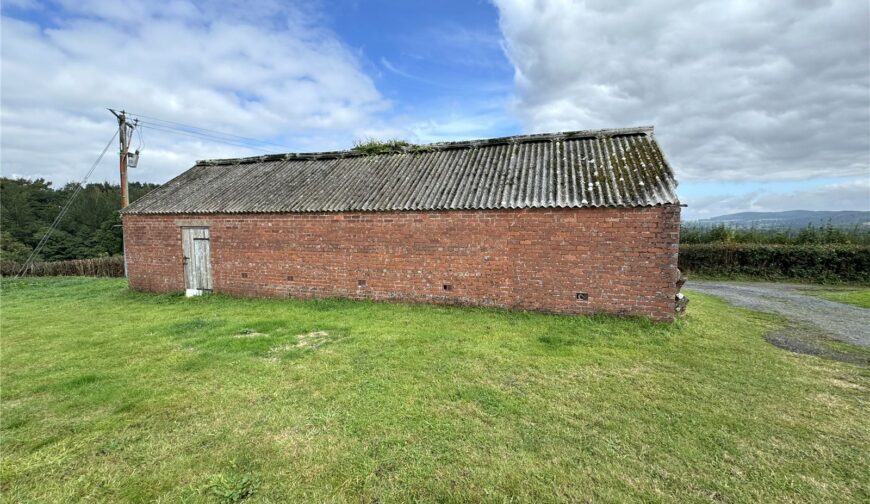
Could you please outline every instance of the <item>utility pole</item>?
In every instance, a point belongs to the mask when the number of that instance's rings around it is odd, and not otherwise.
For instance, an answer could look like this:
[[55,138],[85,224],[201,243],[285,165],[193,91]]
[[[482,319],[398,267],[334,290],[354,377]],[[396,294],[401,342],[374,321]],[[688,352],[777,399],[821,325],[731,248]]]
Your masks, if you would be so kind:
[[[121,203],[122,209],[127,207],[129,203],[128,188],[128,179],[127,175],[129,148],[129,141],[135,128],[138,124],[138,119],[134,119],[132,124],[127,122],[126,114],[124,110],[117,112],[109,108],[110,112],[117,117],[119,128],[120,151],[119,162],[120,171]],[[122,232],[122,247],[124,259],[124,276],[127,277],[127,262],[125,241]],[[137,149],[133,163],[134,168],[138,161],[139,151]]]
[[115,110],[109,109],[112,114],[116,116],[119,126],[120,154],[120,178],[121,196],[122,200],[121,207],[126,208],[129,203],[128,188],[127,165],[129,150],[129,141],[132,136],[133,131],[137,125],[139,119],[135,119],[132,124],[127,122],[126,114],[124,110],[117,112]]

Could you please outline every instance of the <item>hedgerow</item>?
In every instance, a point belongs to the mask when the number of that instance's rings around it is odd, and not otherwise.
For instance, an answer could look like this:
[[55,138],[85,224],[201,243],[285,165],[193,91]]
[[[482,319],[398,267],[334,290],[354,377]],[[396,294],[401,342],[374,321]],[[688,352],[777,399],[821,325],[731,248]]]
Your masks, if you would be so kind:
[[682,272],[689,275],[732,277],[753,277],[772,280],[789,279],[827,283],[849,282],[870,283],[870,246],[849,244],[801,245],[790,245],[743,243],[711,243],[707,244],[680,244],[679,265]]
[[[124,261],[122,256],[107,257],[47,262],[34,262],[23,272],[22,276],[79,276],[102,277],[124,277]],[[21,270],[23,264],[13,261],[1,261],[0,266],[0,276],[7,277],[15,277]]]
[[822,244],[849,244],[870,245],[870,228],[863,226],[854,226],[850,228],[835,227],[829,223],[821,226],[815,226],[811,224],[803,228],[775,228],[771,229],[750,227],[746,228],[727,227],[723,225],[707,226],[700,226],[689,223],[681,227],[680,241],[684,244],[719,243],[743,243],[776,244],[784,245],[791,244],[799,245]]

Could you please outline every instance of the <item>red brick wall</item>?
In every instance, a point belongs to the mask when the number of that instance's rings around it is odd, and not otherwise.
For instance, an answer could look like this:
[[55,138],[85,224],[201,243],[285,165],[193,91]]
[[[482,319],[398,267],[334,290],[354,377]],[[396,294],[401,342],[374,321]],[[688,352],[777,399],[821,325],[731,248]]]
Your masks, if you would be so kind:
[[[631,209],[541,209],[506,211],[385,212],[297,214],[181,215],[128,215],[123,217],[130,288],[162,292],[184,289],[180,227],[184,225],[209,225],[214,291],[246,296],[339,297],[484,305],[568,313],[604,312],[643,315],[659,320],[673,319],[680,210],[679,206]],[[577,300],[577,292],[588,292],[588,301]]]

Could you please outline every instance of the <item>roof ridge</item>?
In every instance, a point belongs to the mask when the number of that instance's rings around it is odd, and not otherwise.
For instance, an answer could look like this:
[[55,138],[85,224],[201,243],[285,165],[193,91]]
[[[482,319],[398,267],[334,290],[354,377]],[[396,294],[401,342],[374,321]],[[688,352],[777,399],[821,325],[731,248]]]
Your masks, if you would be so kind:
[[651,128],[630,128],[527,135],[492,139],[434,144],[394,156],[353,152],[302,155],[295,154],[212,161],[199,164],[139,199],[123,210],[124,214],[280,213],[383,211],[429,211],[552,208],[620,207],[629,208],[679,204],[673,172],[658,144]]
[[440,142],[403,147],[391,152],[375,154],[364,153],[351,150],[299,153],[271,154],[250,157],[198,160],[195,165],[214,166],[295,160],[331,159],[416,153],[480,147],[493,145],[514,144],[560,140],[567,140],[593,137],[597,138],[630,135],[641,135],[652,136],[654,126],[640,126],[629,128],[615,128],[588,130],[581,130],[508,136],[485,139]]

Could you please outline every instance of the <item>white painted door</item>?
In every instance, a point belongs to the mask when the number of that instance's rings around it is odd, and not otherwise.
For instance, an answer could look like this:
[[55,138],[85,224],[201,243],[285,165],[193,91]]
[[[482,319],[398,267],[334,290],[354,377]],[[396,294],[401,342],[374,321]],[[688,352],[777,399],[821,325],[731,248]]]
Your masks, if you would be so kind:
[[210,252],[209,229],[204,227],[183,227],[182,232],[182,243],[184,259],[184,266],[185,288],[188,295],[198,295],[212,290],[212,283],[210,259]]

